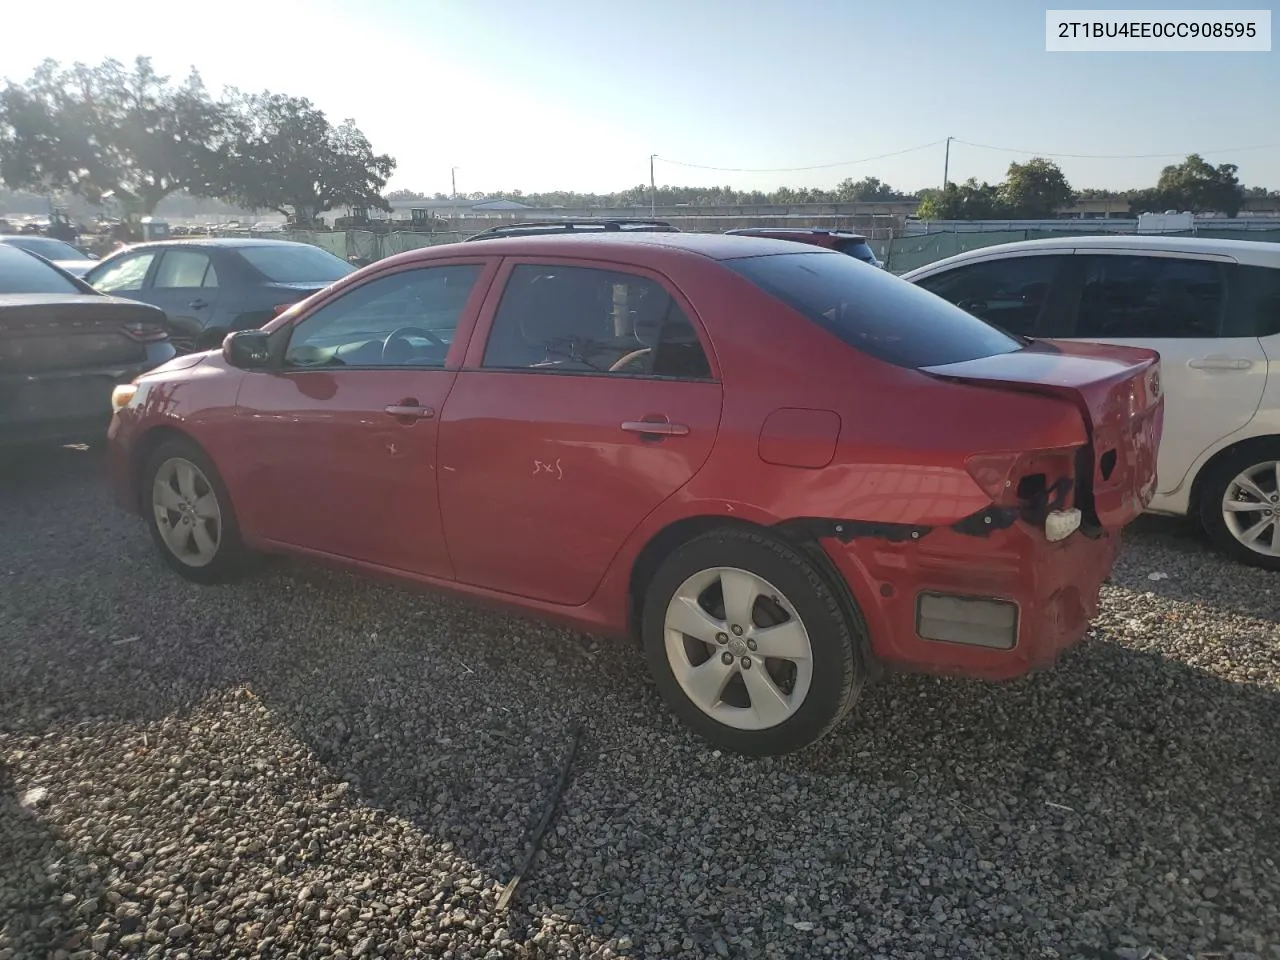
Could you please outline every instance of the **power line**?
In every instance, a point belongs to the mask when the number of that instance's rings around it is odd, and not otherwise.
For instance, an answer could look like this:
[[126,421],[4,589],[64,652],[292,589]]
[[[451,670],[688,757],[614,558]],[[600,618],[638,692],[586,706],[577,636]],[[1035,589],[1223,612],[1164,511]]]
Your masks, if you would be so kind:
[[1073,159],[1106,159],[1110,160],[1129,159],[1163,159],[1184,158],[1191,154],[1210,155],[1272,149],[1280,147],[1280,143],[1218,149],[1210,151],[1196,150],[1172,153],[1150,154],[1103,155],[1085,154],[1057,153],[1017,149],[976,143],[956,138],[954,142],[968,146],[992,151],[1033,155],[1048,158]]
[[943,140],[939,139],[925,144],[901,150],[865,158],[816,165],[781,168],[728,168],[689,163],[656,156],[658,160],[671,165],[689,168],[720,172],[747,173],[781,173],[828,169],[859,164],[898,156],[922,150],[942,144]]

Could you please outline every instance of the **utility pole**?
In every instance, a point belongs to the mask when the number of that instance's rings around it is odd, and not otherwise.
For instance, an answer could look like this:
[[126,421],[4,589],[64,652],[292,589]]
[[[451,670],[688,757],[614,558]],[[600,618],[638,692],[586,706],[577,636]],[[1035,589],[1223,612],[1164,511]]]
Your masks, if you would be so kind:
[[655,164],[656,154],[650,154],[650,161],[651,209],[651,217],[656,217],[656,191]]
[[456,176],[456,170],[459,169],[455,166],[451,168],[451,178],[452,198],[457,199]]
[[955,137],[947,136],[946,141],[944,164],[944,173],[943,190],[945,191],[949,181],[949,158],[950,144]]

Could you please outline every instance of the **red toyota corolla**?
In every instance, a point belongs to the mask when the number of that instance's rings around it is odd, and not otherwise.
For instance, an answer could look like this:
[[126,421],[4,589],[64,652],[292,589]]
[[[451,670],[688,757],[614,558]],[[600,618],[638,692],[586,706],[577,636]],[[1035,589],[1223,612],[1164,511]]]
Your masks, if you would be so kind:
[[773,239],[670,233],[500,237],[400,254],[348,276],[257,330],[230,334],[221,351],[180,357],[117,392],[109,456],[118,501],[144,517],[166,562],[190,580],[213,583],[239,573],[254,552],[302,553],[496,602],[588,631],[640,637],[651,670],[673,711],[714,745],[755,755],[793,751],[824,735],[847,713],[874,665],[1001,679],[1048,663],[1084,634],[1119,547],[1119,533],[1151,499],[1163,413],[1157,353],[1138,349],[1017,340],[912,284],[836,252]]

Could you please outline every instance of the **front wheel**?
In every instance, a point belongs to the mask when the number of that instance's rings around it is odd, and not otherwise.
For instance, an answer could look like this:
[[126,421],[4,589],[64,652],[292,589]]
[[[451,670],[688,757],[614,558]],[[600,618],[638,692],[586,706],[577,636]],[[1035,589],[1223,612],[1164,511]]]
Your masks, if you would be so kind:
[[679,547],[657,571],[645,598],[641,623],[648,665],[665,700],[681,720],[712,745],[746,755],[776,755],[796,751],[824,737],[850,710],[866,678],[865,631],[846,614],[833,588],[819,570],[791,546],[759,532],[728,529],[705,534]]
[[235,512],[225,486],[213,463],[195,442],[177,439],[163,443],[149,457],[143,475],[147,522],[155,542],[166,562],[185,578],[200,583],[215,583],[231,580],[243,573],[248,564],[249,555],[242,542]]
[[1229,455],[1213,467],[1205,477],[1200,487],[1199,510],[1204,528],[1217,547],[1240,562],[1272,570],[1280,570],[1280,442],[1246,448]]

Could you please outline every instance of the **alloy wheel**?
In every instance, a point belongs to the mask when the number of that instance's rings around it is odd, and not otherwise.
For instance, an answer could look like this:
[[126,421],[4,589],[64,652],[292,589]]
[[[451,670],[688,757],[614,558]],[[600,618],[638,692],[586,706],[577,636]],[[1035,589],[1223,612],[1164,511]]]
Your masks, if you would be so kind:
[[216,557],[223,533],[221,511],[216,494],[209,480],[198,466],[185,458],[175,457],[164,461],[156,472],[152,487],[152,502],[157,528],[165,545],[180,562],[191,567],[205,567]]
[[776,587],[754,573],[731,567],[715,567],[693,574],[679,586],[668,605],[664,625],[666,655],[674,677],[688,699],[711,718],[739,730],[761,730],[777,726],[792,717],[803,704],[813,679],[813,652],[809,635],[794,607]]

